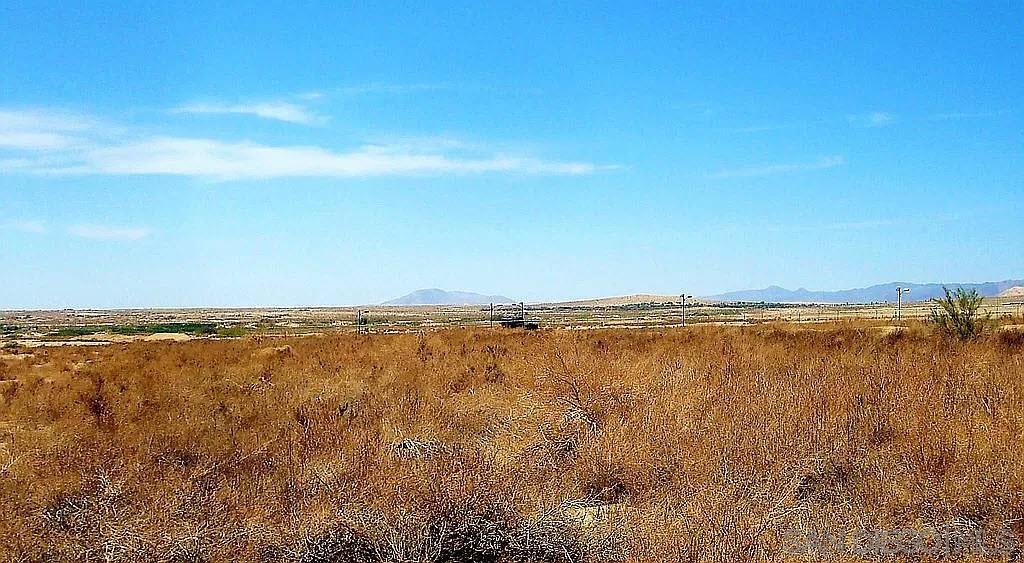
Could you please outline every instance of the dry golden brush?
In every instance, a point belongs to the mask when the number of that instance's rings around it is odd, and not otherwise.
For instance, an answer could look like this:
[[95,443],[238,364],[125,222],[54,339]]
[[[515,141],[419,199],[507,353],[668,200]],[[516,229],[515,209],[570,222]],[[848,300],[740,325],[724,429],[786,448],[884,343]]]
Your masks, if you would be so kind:
[[5,357],[0,376],[0,561],[608,561],[784,560],[801,557],[859,560],[877,558],[888,541],[896,555],[1000,560],[1020,552],[1024,525],[1024,345],[1009,332],[966,345],[938,339],[917,328],[890,336],[848,324],[809,330],[778,325],[747,328],[704,327],[678,331],[447,331],[417,335],[337,335],[260,342],[254,339],[128,344],[97,348],[38,349],[28,358]]

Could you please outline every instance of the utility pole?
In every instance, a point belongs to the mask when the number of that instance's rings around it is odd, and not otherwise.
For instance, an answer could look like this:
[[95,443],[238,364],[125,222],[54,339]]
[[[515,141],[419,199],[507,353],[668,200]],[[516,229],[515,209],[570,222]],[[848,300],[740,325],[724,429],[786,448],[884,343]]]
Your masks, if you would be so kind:
[[493,329],[494,304],[491,302],[489,308],[489,328]]
[[911,291],[911,288],[896,287],[897,295],[897,308],[896,317],[898,321],[902,319],[901,311],[902,307],[902,295]]
[[520,304],[521,312],[521,317],[523,325],[524,329],[525,328],[526,322],[526,315],[525,302],[521,302]]
[[356,314],[356,330],[357,334],[361,334],[362,330],[362,326],[361,311],[360,309],[357,309]]
[[692,298],[692,295],[686,295],[684,291],[684,293],[680,294],[680,304],[681,324],[682,328],[686,326],[686,318],[685,314],[686,300],[688,298]]

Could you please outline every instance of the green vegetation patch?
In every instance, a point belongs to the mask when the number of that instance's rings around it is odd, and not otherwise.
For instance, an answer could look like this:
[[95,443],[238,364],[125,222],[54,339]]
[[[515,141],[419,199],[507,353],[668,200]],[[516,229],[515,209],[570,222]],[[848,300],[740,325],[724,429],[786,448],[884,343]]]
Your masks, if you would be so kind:
[[221,327],[216,330],[216,336],[221,337],[239,337],[244,336],[245,332],[244,327],[238,326],[231,327]]
[[100,333],[106,331],[108,327],[100,326],[78,326],[74,327],[67,327],[61,328],[51,333],[51,335],[63,338],[72,338],[90,335]]
[[110,332],[123,335],[154,334],[159,333],[182,333],[201,336],[217,334],[217,325],[210,323],[156,323],[158,324],[128,325],[111,327]]

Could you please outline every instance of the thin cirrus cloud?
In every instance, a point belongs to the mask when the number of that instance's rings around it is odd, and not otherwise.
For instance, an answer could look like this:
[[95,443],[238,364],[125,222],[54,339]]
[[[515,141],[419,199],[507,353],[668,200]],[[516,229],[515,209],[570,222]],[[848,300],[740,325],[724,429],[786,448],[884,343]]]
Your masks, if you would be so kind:
[[269,101],[265,102],[235,104],[213,103],[199,102],[183,105],[173,109],[173,113],[194,114],[227,114],[248,115],[266,119],[305,125],[313,125],[325,123],[328,119],[324,116],[317,115],[305,106],[285,101]]
[[158,137],[84,152],[81,164],[67,168],[68,172],[127,175],[162,175],[193,176],[224,180],[293,177],[369,177],[393,175],[470,174],[505,172],[576,175],[592,173],[601,168],[591,163],[555,162],[515,156],[460,157],[438,153],[422,154],[400,147],[364,146],[343,153],[314,146],[271,146],[246,142],[228,142],[199,138]]
[[895,117],[890,113],[879,111],[875,111],[862,114],[850,115],[846,117],[851,126],[862,127],[874,128],[887,126],[895,123]]
[[[67,234],[77,237],[98,240],[110,240],[133,241],[148,237],[151,232],[147,227],[119,226],[90,223],[82,223],[66,227]],[[6,228],[25,233],[36,234],[45,234],[49,232],[49,227],[41,220],[15,220],[3,224]]]
[[[465,143],[446,137],[401,139],[378,144],[366,144],[342,150],[313,145],[280,145],[210,138],[135,134],[124,127],[114,131],[96,123],[80,128],[71,116],[51,116],[35,121],[7,111],[16,118],[0,121],[0,139],[10,134],[11,143],[0,148],[0,172],[60,175],[156,175],[192,177],[220,181],[298,177],[334,177],[349,178],[395,176],[498,174],[583,175],[621,168],[615,165],[601,165],[588,162],[551,160],[511,152],[490,150],[478,144]],[[42,148],[32,135],[62,134],[73,127],[75,136],[66,143],[51,143]]]
[[996,117],[1010,114],[1006,109],[1000,111],[966,111],[939,113],[933,114],[928,118],[934,121],[950,121],[957,120],[980,119]]
[[423,92],[432,92],[445,90],[466,89],[467,85],[458,85],[447,83],[405,83],[401,84],[389,83],[365,83],[367,84],[349,85],[343,86],[333,89],[334,92],[344,95],[360,95],[381,94],[396,95],[413,94]]
[[45,111],[36,109],[14,110],[0,110],[0,149],[49,150],[63,149],[81,142],[80,133],[96,128],[100,125],[96,120],[60,111]]
[[150,232],[149,228],[139,227],[117,226],[95,224],[79,224],[68,227],[68,234],[78,237],[97,240],[118,241],[135,241],[149,236]]
[[840,155],[834,155],[821,158],[813,162],[793,163],[779,163],[724,170],[709,174],[708,177],[714,179],[745,178],[762,177],[808,171],[831,169],[845,164],[845,158]]
[[41,234],[48,232],[46,225],[44,222],[37,220],[19,220],[7,223],[7,227],[14,230],[26,233]]

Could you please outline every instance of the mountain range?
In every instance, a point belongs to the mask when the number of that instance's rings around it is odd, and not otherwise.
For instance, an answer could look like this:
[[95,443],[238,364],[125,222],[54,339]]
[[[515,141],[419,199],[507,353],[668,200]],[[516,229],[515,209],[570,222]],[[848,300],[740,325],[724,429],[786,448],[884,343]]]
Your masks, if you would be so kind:
[[944,296],[943,286],[952,290],[961,287],[967,290],[974,289],[983,297],[994,297],[1014,287],[1024,285],[1023,279],[996,282],[974,283],[924,283],[893,282],[861,288],[833,291],[813,291],[802,288],[791,290],[776,286],[759,289],[736,291],[710,296],[708,298],[720,301],[775,302],[836,303],[862,303],[896,301],[896,287],[910,288],[911,292],[903,297],[906,301],[920,301]]
[[[994,282],[974,283],[924,283],[894,282],[861,288],[831,291],[819,291],[802,288],[792,290],[777,286],[770,286],[766,288],[736,291],[703,297],[708,300],[734,302],[813,303],[854,303],[895,302],[897,287],[909,288],[910,292],[903,297],[905,301],[921,301],[944,296],[943,287],[953,290],[960,287],[968,290],[974,289],[984,297],[1004,296],[1009,297],[1024,294],[1024,280],[1018,279]],[[450,291],[433,288],[418,290],[398,298],[385,301],[384,305],[406,306],[413,305],[485,305],[491,303],[516,303],[513,299],[500,295],[487,295],[463,291]],[[563,305],[590,306],[610,306],[636,303],[676,301],[679,296],[671,295],[664,296],[643,294],[637,295],[583,300],[559,303]]]
[[435,288],[418,290],[398,298],[383,302],[384,305],[477,305],[493,303],[514,303],[512,299],[498,295],[485,295],[471,292],[457,291],[447,291]]

